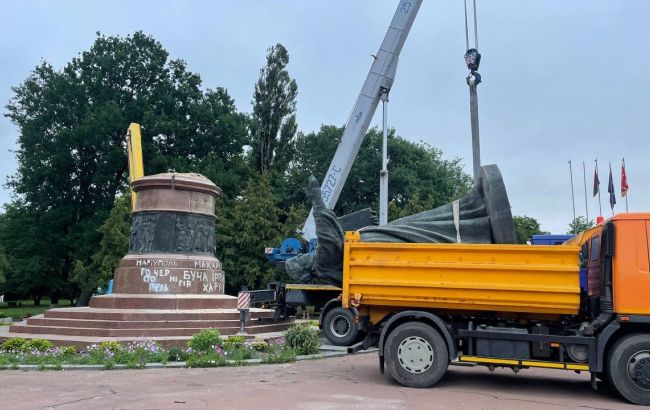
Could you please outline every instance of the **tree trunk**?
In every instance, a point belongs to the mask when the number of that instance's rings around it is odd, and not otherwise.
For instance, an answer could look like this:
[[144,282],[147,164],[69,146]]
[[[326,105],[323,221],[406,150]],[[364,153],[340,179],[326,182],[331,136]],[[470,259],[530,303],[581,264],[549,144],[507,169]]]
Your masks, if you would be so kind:
[[58,293],[56,292],[55,292],[51,294],[50,299],[50,305],[58,305],[60,297]]
[[92,291],[88,290],[82,290],[77,300],[76,305],[78,307],[83,307],[88,306],[90,300],[92,295]]
[[34,294],[33,297],[34,306],[40,306],[41,297],[42,296]]

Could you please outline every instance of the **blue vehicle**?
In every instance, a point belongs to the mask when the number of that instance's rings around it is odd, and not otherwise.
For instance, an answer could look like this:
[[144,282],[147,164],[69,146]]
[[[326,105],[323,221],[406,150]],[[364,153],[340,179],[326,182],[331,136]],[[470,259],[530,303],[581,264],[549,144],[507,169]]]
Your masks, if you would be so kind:
[[[575,236],[572,234],[538,234],[532,236],[531,243],[533,245],[560,245],[573,238]],[[582,290],[586,291],[587,289],[588,271],[586,267],[582,267],[581,263],[580,274],[580,286]]]
[[533,245],[559,245],[565,242],[574,237],[574,235],[570,234],[538,234],[532,236],[531,243]]

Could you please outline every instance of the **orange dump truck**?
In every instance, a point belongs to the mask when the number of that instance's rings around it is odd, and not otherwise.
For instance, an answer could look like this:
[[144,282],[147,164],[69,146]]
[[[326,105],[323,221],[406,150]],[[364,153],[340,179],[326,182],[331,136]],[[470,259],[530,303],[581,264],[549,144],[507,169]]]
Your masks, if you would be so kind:
[[[436,384],[443,376],[451,360],[495,367],[500,366],[516,369],[535,367],[591,372],[594,388],[598,379],[608,383],[626,399],[637,404],[650,405],[650,213],[637,214],[621,214],[559,246],[452,244],[362,243],[357,232],[346,233],[342,295],[323,309],[325,331],[343,336],[358,332],[367,334],[363,344],[378,346],[381,372],[385,369],[397,382],[410,387],[428,387]],[[579,274],[581,266],[588,271],[588,286],[581,288]]]

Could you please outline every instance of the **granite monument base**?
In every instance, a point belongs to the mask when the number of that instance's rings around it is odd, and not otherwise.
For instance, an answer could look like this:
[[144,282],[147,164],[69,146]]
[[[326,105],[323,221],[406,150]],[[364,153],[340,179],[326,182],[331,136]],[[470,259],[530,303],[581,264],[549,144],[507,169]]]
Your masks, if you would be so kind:
[[[47,339],[58,345],[72,345],[82,348],[104,341],[115,341],[125,344],[146,339],[153,340],[166,347],[184,347],[193,334],[208,328],[216,328],[224,337],[236,334],[239,330],[239,312],[236,308],[237,297],[225,295],[159,295],[111,294],[92,297],[89,307],[77,308],[55,308],[11,326],[4,337],[20,337],[28,339],[38,338]],[[292,322],[273,322],[274,311],[267,309],[251,309],[245,330],[252,337],[262,334],[286,330]]]

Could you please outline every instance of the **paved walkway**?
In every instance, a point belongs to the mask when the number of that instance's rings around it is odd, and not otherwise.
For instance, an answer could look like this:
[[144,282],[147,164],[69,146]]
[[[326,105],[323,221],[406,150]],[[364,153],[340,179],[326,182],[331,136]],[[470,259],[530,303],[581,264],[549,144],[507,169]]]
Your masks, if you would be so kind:
[[410,389],[399,386],[388,377],[379,374],[376,352],[314,361],[304,361],[291,364],[209,369],[162,369],[119,371],[58,371],[54,372],[22,371],[0,371],[0,408],[13,409],[102,409],[106,408],[133,409],[356,409],[364,410],[401,409],[598,409],[639,408],[625,403],[611,393],[591,391],[588,375],[564,371],[535,369],[523,370],[518,376],[508,369],[498,369],[491,375],[486,368],[453,366],[438,387],[427,389]]

